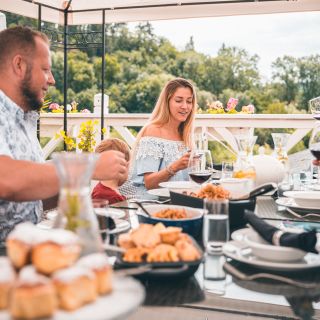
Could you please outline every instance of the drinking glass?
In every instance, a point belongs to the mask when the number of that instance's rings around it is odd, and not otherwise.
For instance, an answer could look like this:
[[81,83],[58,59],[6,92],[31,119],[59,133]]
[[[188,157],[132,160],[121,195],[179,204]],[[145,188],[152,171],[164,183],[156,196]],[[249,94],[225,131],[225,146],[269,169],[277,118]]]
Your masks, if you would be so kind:
[[229,203],[227,199],[216,200],[204,199],[204,212],[203,235],[203,242],[206,252],[209,254],[221,253],[223,244],[229,240]]
[[224,161],[223,163],[222,161],[222,166],[221,179],[228,179],[233,177],[234,166],[233,162]]
[[201,185],[202,184],[206,182],[211,178],[213,170],[212,160],[211,153],[209,150],[196,150],[192,151],[189,159],[188,168],[189,179]]

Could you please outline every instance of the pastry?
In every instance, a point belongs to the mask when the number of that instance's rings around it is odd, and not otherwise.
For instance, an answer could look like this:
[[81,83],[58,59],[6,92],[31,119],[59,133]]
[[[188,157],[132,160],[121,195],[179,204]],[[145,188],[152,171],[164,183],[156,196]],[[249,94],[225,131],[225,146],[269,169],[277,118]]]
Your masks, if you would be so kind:
[[7,254],[11,261],[14,266],[19,269],[26,265],[30,262],[30,254],[34,239],[37,233],[38,228],[32,224],[27,222],[28,223],[22,223],[17,225],[14,229],[8,236],[6,242]]
[[49,317],[53,315],[56,309],[57,303],[55,290],[51,280],[43,275],[37,274],[33,266],[25,266],[20,272],[18,280],[16,284],[13,288],[10,297],[10,301],[9,312],[13,318],[26,319],[31,319]]
[[97,298],[96,283],[95,277],[94,273],[90,270],[86,268],[78,266],[74,266],[66,269],[60,270],[53,274],[53,278],[58,297],[58,300],[60,308],[70,311],[74,310],[88,303],[93,302]]
[[148,254],[147,258],[147,262],[175,262],[179,261],[179,258],[177,250],[174,246],[166,244],[159,244]]
[[146,224],[140,224],[138,228],[132,231],[131,236],[131,238],[135,245],[138,247],[152,248],[159,244],[160,244],[161,240],[160,236],[160,232],[165,229],[165,226],[161,223],[157,223],[156,225]]
[[175,244],[175,246],[178,252],[179,256],[182,261],[192,261],[200,259],[200,257],[201,257],[199,252],[195,247],[194,245],[186,241],[182,240],[178,240]]
[[32,249],[32,253],[31,257],[32,263],[39,272],[46,274],[50,274],[58,270],[71,266],[78,258],[81,252],[81,248],[78,236],[72,232],[67,230],[59,229],[53,229],[51,230],[42,230],[41,235],[37,237],[34,244]]
[[5,257],[0,257],[0,271],[1,269],[0,276],[0,310],[3,309],[7,308],[8,304],[9,293],[15,279],[15,273],[12,265],[9,259]]
[[77,264],[81,266],[85,267],[93,271],[96,277],[96,287],[97,293],[101,295],[109,293],[112,291],[112,269],[109,263],[106,255],[101,253],[94,253],[96,254],[91,254],[83,257],[79,260]]
[[125,234],[120,234],[118,240],[118,245],[123,248],[126,249],[134,248],[135,246],[134,242],[133,241],[130,233],[123,233]]
[[182,231],[182,228],[178,227],[167,227],[167,228],[161,231],[160,234],[161,241],[162,243],[173,244],[178,240],[180,235]]
[[135,263],[140,263],[146,261],[146,258],[149,253],[152,249],[150,248],[138,247],[134,247],[136,248],[131,248],[127,250],[126,251],[123,256],[123,261]]

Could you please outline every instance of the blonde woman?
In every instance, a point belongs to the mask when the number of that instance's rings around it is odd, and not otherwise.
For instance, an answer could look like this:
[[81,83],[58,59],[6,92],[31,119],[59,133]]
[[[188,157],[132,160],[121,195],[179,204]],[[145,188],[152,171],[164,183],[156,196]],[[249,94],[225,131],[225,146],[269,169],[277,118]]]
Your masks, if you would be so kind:
[[196,110],[196,94],[193,85],[187,80],[181,78],[177,78],[168,82],[163,89],[147,124],[139,132],[134,150],[132,162],[132,171],[131,180],[133,184],[141,190],[152,189],[157,188],[160,182],[175,180],[188,180],[187,168],[192,144],[192,139],[193,123]]

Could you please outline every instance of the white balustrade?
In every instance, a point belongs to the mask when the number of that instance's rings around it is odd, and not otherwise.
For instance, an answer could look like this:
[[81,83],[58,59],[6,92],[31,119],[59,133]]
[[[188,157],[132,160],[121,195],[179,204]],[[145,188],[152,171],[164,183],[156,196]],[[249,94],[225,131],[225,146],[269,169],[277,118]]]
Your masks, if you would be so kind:
[[[315,121],[311,114],[241,114],[225,115],[197,114],[195,122],[195,128],[196,132],[208,132],[208,138],[226,142],[235,151],[237,151],[237,146],[235,141],[234,134],[244,133],[249,132],[253,134],[255,128],[262,128],[273,129],[286,128],[295,129],[291,135],[288,144],[288,151],[307,134],[312,130],[315,125]],[[134,135],[129,130],[130,127],[141,127],[146,124],[150,114],[117,114],[105,114],[104,120],[108,132],[111,127],[118,132],[131,147],[133,146],[135,139]],[[41,113],[40,122],[40,132],[42,137],[52,137],[63,128],[63,114],[57,113]],[[100,119],[99,115],[91,113],[70,113],[68,116],[68,132],[75,131],[71,128],[78,127],[81,123],[90,119]],[[48,150],[45,149],[45,155],[48,155]],[[97,134],[98,142],[101,134]],[[52,149],[53,142],[49,145]]]

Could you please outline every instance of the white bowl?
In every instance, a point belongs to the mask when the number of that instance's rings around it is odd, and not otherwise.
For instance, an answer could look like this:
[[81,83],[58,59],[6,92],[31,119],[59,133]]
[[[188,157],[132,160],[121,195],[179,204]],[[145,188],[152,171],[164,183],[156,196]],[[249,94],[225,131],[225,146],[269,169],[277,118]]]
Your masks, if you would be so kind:
[[286,191],[288,192],[284,192],[284,196],[291,198],[293,198],[296,204],[302,207],[320,207],[320,191]]
[[261,259],[269,261],[285,262],[296,261],[301,260],[307,253],[303,251],[298,249],[282,246],[277,246],[269,244],[262,238],[252,229],[248,228],[245,234],[244,240],[247,245],[251,248],[253,255]]
[[230,198],[232,199],[236,199],[248,194],[251,190],[251,183],[250,179],[230,178],[226,178],[228,179],[221,179],[219,182],[222,187],[230,192]]
[[184,191],[197,191],[200,187],[199,185],[191,181],[169,181],[167,182],[163,182],[159,183],[159,186],[163,188],[166,188],[171,191],[180,193]]

